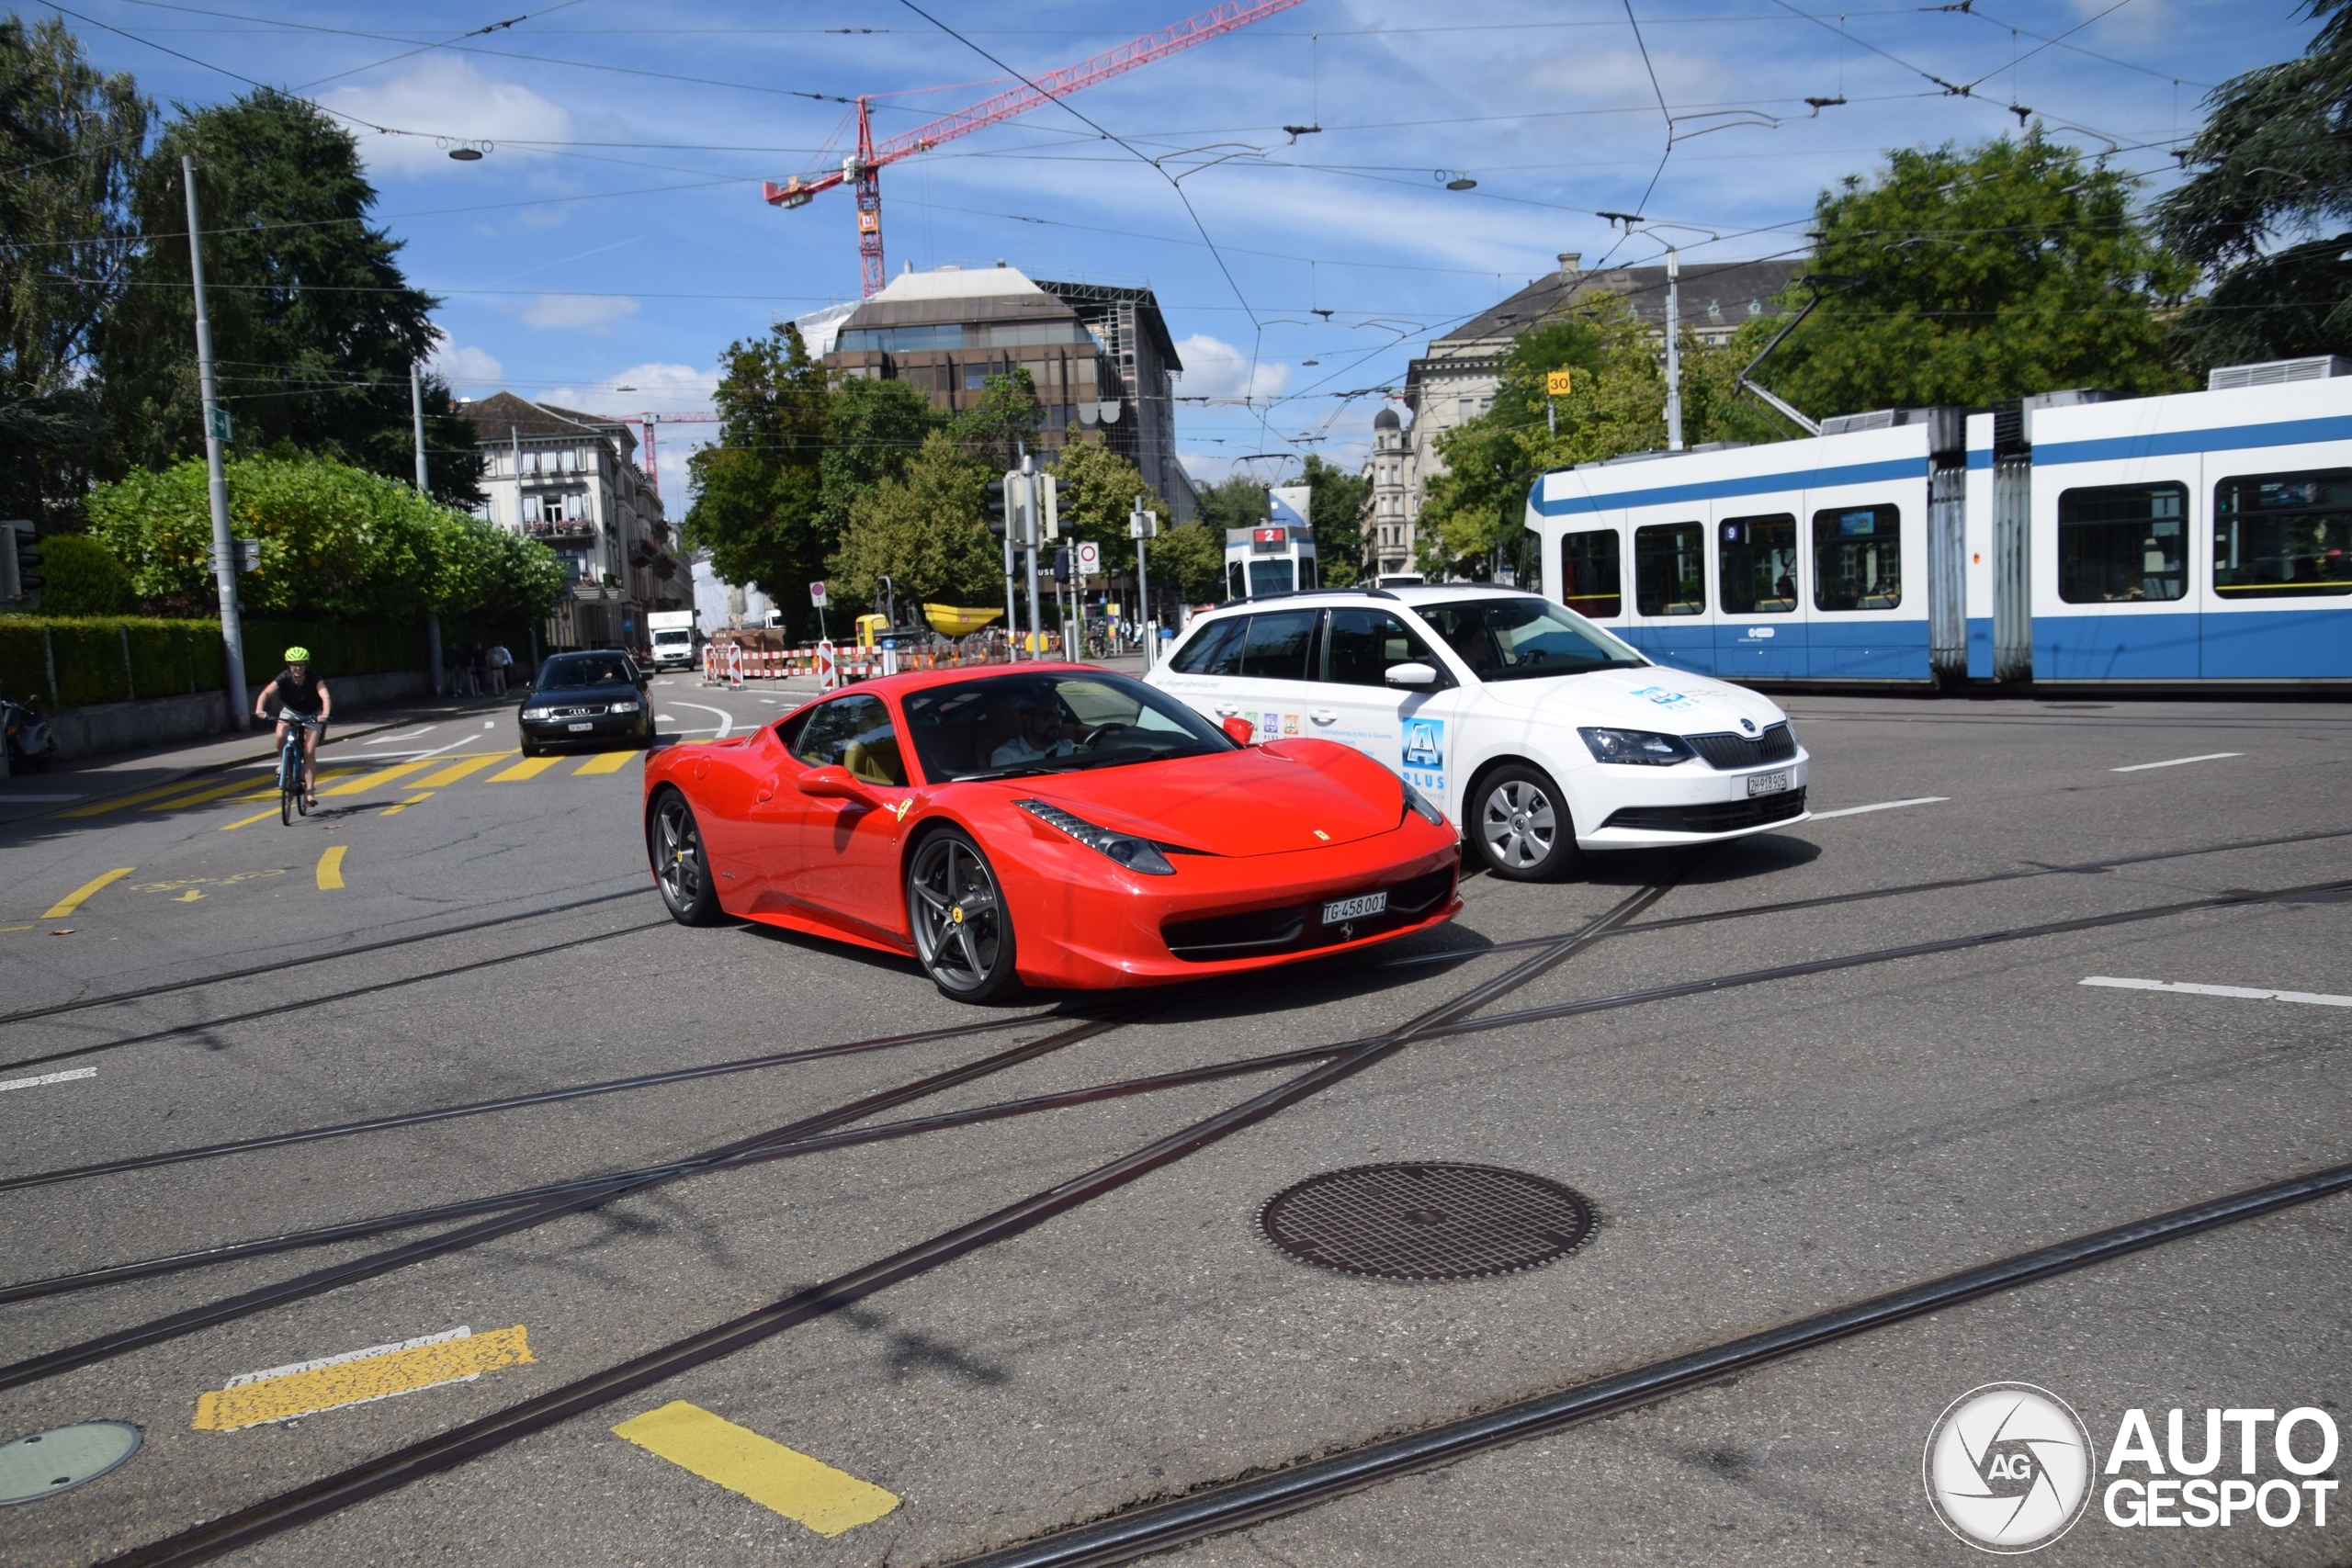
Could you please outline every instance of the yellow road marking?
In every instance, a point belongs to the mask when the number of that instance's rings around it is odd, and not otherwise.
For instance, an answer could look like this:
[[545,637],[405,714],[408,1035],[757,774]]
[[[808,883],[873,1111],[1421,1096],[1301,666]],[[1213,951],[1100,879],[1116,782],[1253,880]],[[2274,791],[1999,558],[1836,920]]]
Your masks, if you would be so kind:
[[19,932],[35,929],[34,925],[12,925],[8,926],[0,926],[0,932]]
[[414,787],[431,789],[448,785],[492,763],[516,755],[512,751],[502,751],[464,758],[434,773],[414,781]]
[[[259,781],[249,774],[227,784],[210,785],[189,794],[178,795],[145,806],[141,809],[150,812],[170,811],[253,789]],[[275,790],[275,773],[268,775],[271,789]]]
[[[238,801],[275,800],[279,796],[280,789],[274,773],[265,786],[247,795],[236,797]],[[349,776],[359,770],[354,768],[320,769],[313,781],[314,788]]]
[[197,1430],[227,1431],[393,1396],[480,1376],[484,1371],[533,1361],[524,1325],[477,1335],[462,1328],[450,1334],[256,1374],[199,1395],[192,1426]]
[[342,889],[345,886],[341,868],[347,846],[336,844],[327,849],[322,854],[316,867],[316,881],[318,887],[323,890]]
[[561,759],[548,756],[524,760],[491,777],[487,782],[494,783],[527,780],[557,765]]
[[71,916],[91,897],[112,883],[130,874],[136,868],[124,867],[111,870],[80,886],[44,912],[42,919],[56,919]]
[[622,750],[603,753],[591,758],[575,770],[576,775],[609,774],[617,771],[642,754],[632,750]]
[[360,793],[379,784],[386,783],[430,765],[430,760],[394,764],[357,778],[333,790],[322,793],[341,795]]
[[419,804],[431,796],[432,791],[424,791],[387,808],[381,815],[388,816],[399,814],[410,807]]
[[830,1538],[884,1516],[899,1506],[898,1495],[685,1402],[678,1400],[611,1428],[617,1435],[696,1475],[746,1497]]
[[189,787],[189,782],[184,778],[172,784],[153,788],[70,809],[59,814],[64,818],[81,818],[97,815],[182,792]]
[[221,830],[232,830],[281,815],[274,806],[271,809],[260,812],[222,826]]

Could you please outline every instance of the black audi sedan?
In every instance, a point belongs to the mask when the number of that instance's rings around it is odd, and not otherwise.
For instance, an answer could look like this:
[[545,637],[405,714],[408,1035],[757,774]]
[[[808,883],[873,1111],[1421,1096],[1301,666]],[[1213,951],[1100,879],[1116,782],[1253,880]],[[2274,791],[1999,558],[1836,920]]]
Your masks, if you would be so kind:
[[650,680],[627,654],[615,650],[560,653],[548,658],[518,710],[521,752],[528,758],[567,742],[607,742],[621,739],[650,747],[656,732],[646,689]]

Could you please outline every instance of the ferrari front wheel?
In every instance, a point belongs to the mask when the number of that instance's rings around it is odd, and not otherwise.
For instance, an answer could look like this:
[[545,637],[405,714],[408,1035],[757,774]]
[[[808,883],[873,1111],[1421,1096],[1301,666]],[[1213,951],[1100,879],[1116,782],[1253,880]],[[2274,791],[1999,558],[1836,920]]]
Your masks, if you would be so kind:
[[673,788],[661,794],[648,824],[648,849],[658,886],[667,910],[677,922],[692,927],[716,924],[722,916],[698,826],[687,801]]
[[946,829],[923,840],[910,863],[907,874],[907,904],[919,959],[940,990],[952,998],[978,1004],[1001,999],[1016,989],[1014,933],[997,878],[975,842],[958,829]]

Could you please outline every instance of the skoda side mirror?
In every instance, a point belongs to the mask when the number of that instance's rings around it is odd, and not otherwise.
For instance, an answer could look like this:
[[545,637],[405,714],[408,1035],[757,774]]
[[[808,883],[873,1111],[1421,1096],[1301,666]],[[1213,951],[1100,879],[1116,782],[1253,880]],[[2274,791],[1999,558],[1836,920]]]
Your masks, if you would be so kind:
[[1430,663],[1419,661],[1410,661],[1389,666],[1385,672],[1385,682],[1390,686],[1409,689],[1428,689],[1439,685],[1440,672]]

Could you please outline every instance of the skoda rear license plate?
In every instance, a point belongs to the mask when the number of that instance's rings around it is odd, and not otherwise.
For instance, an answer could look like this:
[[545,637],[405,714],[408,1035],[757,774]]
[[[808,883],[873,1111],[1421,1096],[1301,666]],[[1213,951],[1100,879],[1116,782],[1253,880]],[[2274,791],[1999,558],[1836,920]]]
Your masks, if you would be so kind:
[[1791,787],[1791,774],[1789,771],[1781,770],[1769,773],[1748,775],[1747,780],[1747,795],[1752,797],[1784,792]]
[[568,730],[575,732],[587,731],[594,728],[591,722],[573,722],[568,725]]
[[1328,901],[1322,908],[1322,924],[1329,926],[1385,912],[1387,902],[1387,894],[1385,890],[1354,897]]

